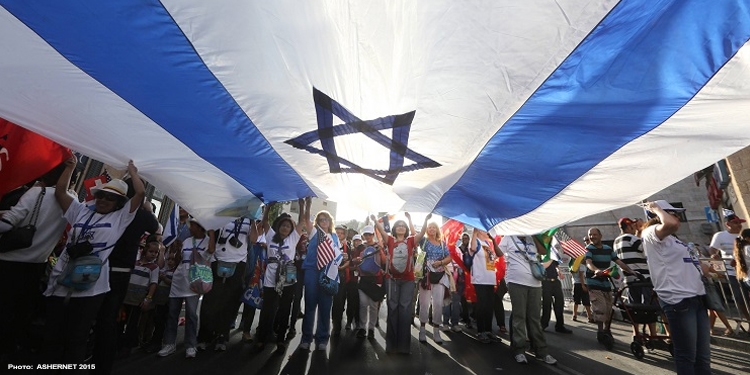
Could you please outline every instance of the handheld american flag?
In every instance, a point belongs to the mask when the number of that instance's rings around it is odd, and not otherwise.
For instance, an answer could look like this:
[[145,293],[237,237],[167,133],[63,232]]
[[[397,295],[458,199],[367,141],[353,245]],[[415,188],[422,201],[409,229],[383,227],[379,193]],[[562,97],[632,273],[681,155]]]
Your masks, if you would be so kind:
[[318,236],[317,259],[317,269],[320,270],[332,261],[335,257],[335,251],[333,243],[329,235],[317,226]]
[[559,242],[562,248],[564,253],[568,255],[572,258],[578,258],[583,255],[587,252],[584,246],[577,241],[571,237],[561,228],[555,232],[554,236]]

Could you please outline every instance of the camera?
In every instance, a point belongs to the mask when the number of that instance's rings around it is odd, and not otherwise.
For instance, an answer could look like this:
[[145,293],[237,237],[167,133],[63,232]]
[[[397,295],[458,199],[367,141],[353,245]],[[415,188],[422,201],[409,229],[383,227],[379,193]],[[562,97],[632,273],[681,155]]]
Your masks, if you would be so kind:
[[219,237],[217,242],[219,243],[217,244],[223,245],[227,243],[227,238]]
[[86,241],[67,246],[67,251],[70,258],[73,259],[90,254],[93,250],[93,247],[89,241]]
[[243,244],[237,237],[233,236],[231,237],[230,237],[228,242],[229,242],[231,246],[238,248],[240,248]]

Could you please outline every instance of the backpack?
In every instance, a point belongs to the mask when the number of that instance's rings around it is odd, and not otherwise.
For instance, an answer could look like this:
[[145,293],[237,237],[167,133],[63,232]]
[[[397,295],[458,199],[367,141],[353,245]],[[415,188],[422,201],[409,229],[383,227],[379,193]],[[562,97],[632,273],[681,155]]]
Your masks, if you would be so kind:
[[360,265],[360,271],[366,274],[372,275],[376,275],[381,271],[381,267],[376,263],[375,259],[376,253],[379,251],[373,246],[367,246],[360,256],[364,259]]
[[73,259],[71,258],[62,273],[58,279],[57,283],[70,289],[70,291],[85,291],[91,289],[96,283],[100,276],[103,264],[100,258],[94,254],[88,254]]
[[411,268],[410,265],[412,262],[411,250],[410,252],[406,241],[402,242],[399,242],[394,248],[391,255],[390,264],[390,272],[396,276],[400,276],[407,272]]

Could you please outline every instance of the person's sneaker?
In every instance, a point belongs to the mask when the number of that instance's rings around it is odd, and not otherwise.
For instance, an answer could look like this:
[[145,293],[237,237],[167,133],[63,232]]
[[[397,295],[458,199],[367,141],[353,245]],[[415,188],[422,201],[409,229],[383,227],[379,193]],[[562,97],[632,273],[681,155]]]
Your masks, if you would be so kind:
[[373,338],[375,337],[374,331],[375,330],[371,329],[367,331],[367,337],[372,339]]
[[161,350],[158,352],[158,356],[163,357],[165,357],[175,353],[177,347],[173,344],[168,344],[163,346]]
[[365,329],[358,329],[357,332],[356,337],[361,338],[365,338],[367,336],[366,331]]
[[452,331],[455,332],[461,332],[462,330],[460,326],[458,325],[453,325],[451,328]]
[[487,332],[486,334],[489,339],[493,342],[502,342],[502,339],[498,336],[490,332]]
[[477,335],[478,342],[479,341],[482,343],[487,344],[491,343],[491,339],[488,336],[486,332],[482,332]]
[[529,362],[524,354],[518,354],[514,356],[515,361],[518,363],[522,364],[526,364]]
[[543,361],[547,364],[550,365],[555,365],[557,364],[557,360],[555,358],[548,354],[542,358],[539,359]]
[[556,326],[555,331],[559,333],[569,334],[573,333],[573,331],[563,326],[561,327],[557,327]]
[[320,343],[316,345],[316,350],[321,351],[325,351],[327,348],[327,343]]
[[434,342],[438,344],[442,344],[443,342],[443,340],[440,333],[440,328],[438,327],[434,327],[433,332],[433,338]]
[[304,350],[309,350],[310,348],[310,343],[306,342],[301,342],[299,345],[299,349]]
[[450,326],[446,324],[440,326],[440,330],[443,332],[446,332],[450,330]]
[[195,358],[197,354],[197,352],[196,348],[187,348],[185,357],[188,358]]
[[225,351],[227,350],[226,343],[217,343],[215,346],[214,350],[217,351]]
[[422,342],[426,342],[426,329],[424,326],[420,326],[419,333],[419,341]]
[[197,344],[196,347],[197,350],[205,351],[206,350],[208,345],[207,344],[206,342],[201,342]]

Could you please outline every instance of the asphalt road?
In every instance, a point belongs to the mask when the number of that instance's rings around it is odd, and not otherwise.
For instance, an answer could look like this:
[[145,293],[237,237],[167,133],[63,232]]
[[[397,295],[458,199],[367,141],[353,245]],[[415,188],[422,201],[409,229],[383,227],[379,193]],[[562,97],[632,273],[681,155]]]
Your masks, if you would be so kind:
[[[438,345],[433,342],[428,329],[428,343],[418,343],[417,328],[412,326],[412,355],[393,355],[385,353],[385,308],[381,308],[380,326],[373,339],[356,338],[353,331],[343,331],[341,337],[332,339],[327,351],[298,351],[299,335],[290,341],[288,349],[282,354],[275,351],[275,345],[269,345],[261,353],[252,353],[249,345],[241,343],[239,331],[233,334],[226,352],[201,351],[195,359],[185,359],[183,345],[178,345],[177,354],[161,359],[155,355],[138,352],[118,361],[115,366],[114,375],[182,374],[199,374],[328,374],[400,374],[441,375],[522,373],[527,374],[642,374],[657,375],[674,373],[672,358],[666,350],[657,350],[653,353],[647,353],[642,360],[636,359],[630,351],[631,327],[623,323],[613,323],[613,331],[616,341],[614,348],[609,352],[596,341],[596,325],[572,321],[566,325],[574,330],[573,334],[559,334],[550,329],[546,336],[551,354],[558,359],[558,366],[548,366],[528,353],[529,365],[518,364],[513,360],[506,335],[502,343],[482,344],[467,332],[455,333],[451,332],[443,333],[444,345]],[[712,366],[714,374],[750,374],[750,353],[712,346]],[[301,320],[297,320],[297,331],[301,333]],[[178,343],[182,340],[182,326]],[[511,307],[506,301],[506,311]]]

